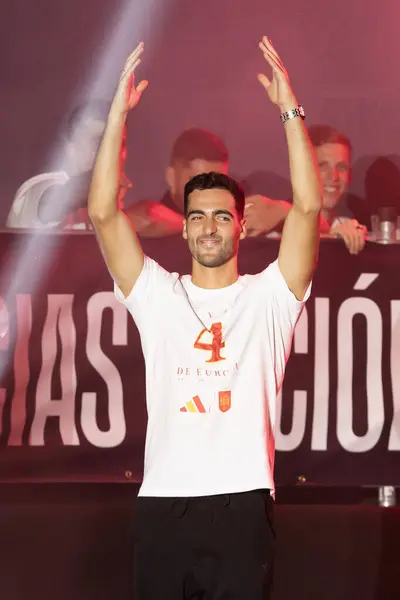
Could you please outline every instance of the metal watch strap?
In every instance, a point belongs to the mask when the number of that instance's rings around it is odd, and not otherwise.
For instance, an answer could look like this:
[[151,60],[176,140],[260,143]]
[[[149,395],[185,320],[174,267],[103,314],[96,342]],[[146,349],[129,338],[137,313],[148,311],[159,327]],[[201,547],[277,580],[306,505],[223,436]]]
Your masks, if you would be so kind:
[[280,118],[282,123],[284,123],[287,121],[297,117],[301,117],[303,119],[305,118],[305,114],[304,109],[300,104],[299,106],[289,111],[281,113]]

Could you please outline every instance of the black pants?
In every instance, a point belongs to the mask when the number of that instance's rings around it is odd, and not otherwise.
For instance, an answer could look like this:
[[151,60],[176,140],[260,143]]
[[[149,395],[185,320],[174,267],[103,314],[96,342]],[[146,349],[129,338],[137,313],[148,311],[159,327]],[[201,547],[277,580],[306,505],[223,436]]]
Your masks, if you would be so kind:
[[135,530],[134,600],[269,600],[274,542],[272,519],[273,501],[268,491],[257,490],[243,493],[191,498],[172,498],[138,497]]

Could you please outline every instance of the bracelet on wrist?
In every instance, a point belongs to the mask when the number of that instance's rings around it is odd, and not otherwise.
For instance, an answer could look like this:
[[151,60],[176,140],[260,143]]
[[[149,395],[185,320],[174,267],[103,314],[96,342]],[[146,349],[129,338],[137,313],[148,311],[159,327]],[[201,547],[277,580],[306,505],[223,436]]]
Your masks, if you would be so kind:
[[304,120],[305,118],[305,113],[304,109],[302,105],[298,105],[298,106],[290,110],[281,113],[280,118],[282,123],[284,123],[289,120],[299,117]]

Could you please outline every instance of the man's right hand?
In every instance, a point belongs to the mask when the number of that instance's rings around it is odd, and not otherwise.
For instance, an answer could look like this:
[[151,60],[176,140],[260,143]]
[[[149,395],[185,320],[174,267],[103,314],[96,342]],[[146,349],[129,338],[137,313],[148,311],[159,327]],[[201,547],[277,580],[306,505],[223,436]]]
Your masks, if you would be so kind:
[[143,92],[148,87],[148,82],[144,79],[135,87],[134,72],[141,61],[140,57],[144,50],[144,45],[142,41],[127,59],[120,77],[118,85],[111,107],[110,116],[126,117],[129,111],[137,105]]
[[366,227],[358,223],[358,221],[354,219],[346,219],[346,220],[336,225],[331,229],[330,233],[343,239],[347,248],[351,254],[355,255],[362,251],[365,246],[367,233]]
[[155,238],[168,236],[181,233],[183,228],[183,215],[178,214],[173,210],[158,202],[152,201],[141,201],[126,208],[125,212],[132,222],[136,231],[140,237],[147,238]]
[[144,90],[147,86],[147,81],[141,81],[136,87],[134,80],[134,71],[140,63],[140,57],[143,52],[142,42],[128,58],[123,69],[111,107],[106,126],[95,163],[88,201],[89,215],[94,227],[102,253],[110,273],[124,296],[128,296],[140,274],[144,263],[143,251],[131,224],[119,205],[119,198],[121,191],[122,146],[125,133],[125,123],[128,112],[137,105]]
[[265,235],[273,231],[280,231],[283,223],[291,207],[289,202],[271,199],[261,195],[253,195],[246,198],[245,209],[244,215],[246,220],[248,237],[256,237],[260,235]]

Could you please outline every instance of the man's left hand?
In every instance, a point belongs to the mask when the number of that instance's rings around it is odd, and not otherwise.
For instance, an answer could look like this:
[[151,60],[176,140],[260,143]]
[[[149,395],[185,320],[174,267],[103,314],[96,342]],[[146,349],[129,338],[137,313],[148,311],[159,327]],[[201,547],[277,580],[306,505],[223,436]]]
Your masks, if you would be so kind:
[[272,76],[271,80],[264,74],[259,74],[258,79],[265,89],[272,103],[278,105],[282,112],[295,108],[298,104],[290,84],[289,78],[286,70],[278,54],[272,44],[271,40],[264,36],[259,44],[259,47],[263,53],[265,59],[272,68]]

